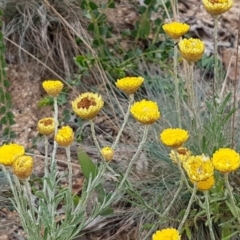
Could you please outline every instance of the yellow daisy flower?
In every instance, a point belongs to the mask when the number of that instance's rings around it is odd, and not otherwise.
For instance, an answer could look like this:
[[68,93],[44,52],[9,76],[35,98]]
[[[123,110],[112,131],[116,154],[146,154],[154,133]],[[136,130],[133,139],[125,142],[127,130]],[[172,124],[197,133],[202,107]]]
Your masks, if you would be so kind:
[[191,155],[191,151],[186,148],[182,147],[179,148],[175,150],[171,150],[170,154],[169,155],[170,159],[175,163],[177,163],[179,161],[182,163],[186,161]]
[[181,40],[178,44],[180,52],[183,58],[189,62],[195,62],[199,60],[202,56],[203,55],[205,50],[205,46],[204,42],[199,39],[191,38],[189,39],[185,39]]
[[105,147],[101,149],[101,153],[104,157],[106,161],[111,161],[112,160],[114,155],[114,151],[111,147],[107,146],[108,147]]
[[160,112],[158,106],[156,102],[145,100],[141,100],[143,101],[136,102],[131,106],[130,111],[134,118],[139,122],[143,124],[152,124],[160,118]]
[[189,25],[184,23],[178,22],[173,22],[165,24],[162,27],[166,34],[173,39],[178,39],[182,36],[189,31],[190,27]]
[[44,89],[47,93],[49,95],[53,97],[59,96],[57,95],[62,91],[63,85],[63,83],[61,81],[57,80],[45,80],[42,84],[42,85]]
[[13,170],[13,173],[20,179],[25,179],[29,177],[32,173],[33,167],[33,158],[30,156],[29,156],[23,155],[25,156],[18,157],[14,162],[12,166]]
[[206,180],[214,174],[214,167],[212,162],[211,159],[203,154],[204,155],[190,156],[184,163],[183,161],[183,166],[189,177],[192,181],[197,182]]
[[80,118],[89,120],[94,118],[98,113],[100,111],[104,104],[104,102],[101,96],[97,94],[88,92],[80,95],[72,102],[72,106],[73,110]]
[[58,130],[56,135],[55,136],[55,140],[58,144],[59,146],[63,147],[67,147],[71,145],[74,139],[74,133],[71,127],[67,126],[64,126],[62,127]]
[[25,154],[25,150],[24,147],[18,144],[12,143],[14,144],[7,144],[0,147],[0,164],[2,164],[6,166],[11,166],[17,158]]
[[177,232],[179,231],[173,228],[168,228],[166,229],[160,230],[155,232],[152,236],[152,240],[181,240],[181,236],[179,232]]
[[208,12],[213,15],[219,15],[227,11],[231,8],[233,4],[233,0],[202,0],[203,5],[207,12]]
[[220,148],[220,149],[216,151],[213,155],[212,159],[215,169],[223,173],[226,173],[234,171],[238,169],[240,165],[240,161],[239,152],[238,154],[235,150],[228,148]]
[[132,94],[136,92],[142,84],[144,80],[144,78],[140,77],[124,77],[126,78],[119,79],[117,80],[116,85],[118,88],[127,94]]
[[54,122],[54,118],[44,118],[40,120],[39,120],[37,125],[37,129],[39,133],[45,135],[49,135],[53,133],[54,133],[55,126]]
[[188,140],[189,136],[188,131],[187,131],[183,129],[177,128],[167,128],[169,129],[165,129],[160,135],[160,139],[164,145],[174,148],[178,148],[182,146],[184,142],[185,143]]
[[[196,182],[197,186],[197,189],[201,191],[205,191],[209,190],[214,186],[215,182],[215,179],[213,174],[212,176],[208,178],[205,180]],[[192,180],[191,179],[192,183],[196,183]]]

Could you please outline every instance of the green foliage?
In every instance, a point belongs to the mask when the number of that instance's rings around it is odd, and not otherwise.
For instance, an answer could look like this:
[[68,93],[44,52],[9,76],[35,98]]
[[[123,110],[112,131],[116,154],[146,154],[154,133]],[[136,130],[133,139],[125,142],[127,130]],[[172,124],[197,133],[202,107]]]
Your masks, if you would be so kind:
[[7,78],[6,71],[7,65],[4,58],[5,50],[4,39],[3,35],[1,31],[2,24],[1,19],[2,13],[0,8],[0,103],[1,101],[0,110],[0,126],[2,126],[3,130],[2,134],[3,142],[8,142],[12,140],[12,139],[16,137],[16,134],[11,130],[11,126],[15,123],[14,118],[14,114],[13,116],[12,109],[11,96],[8,91],[10,84],[9,80]]

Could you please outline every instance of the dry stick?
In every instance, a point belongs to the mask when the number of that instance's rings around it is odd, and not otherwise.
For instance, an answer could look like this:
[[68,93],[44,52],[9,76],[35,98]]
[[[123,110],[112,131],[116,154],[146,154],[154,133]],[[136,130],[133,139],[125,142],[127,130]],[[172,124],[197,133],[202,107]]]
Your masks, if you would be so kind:
[[[240,14],[238,17],[239,21],[238,19],[238,28],[237,45],[237,49],[236,64],[235,68],[234,85],[234,92],[233,101],[234,99],[233,104],[233,108],[236,108],[236,90],[238,85],[237,78],[238,61],[239,59],[239,49],[238,45],[239,43],[240,27]],[[232,144],[231,142],[232,148],[234,148],[234,140],[235,128],[234,130],[235,124],[235,111],[233,112],[232,121]]]

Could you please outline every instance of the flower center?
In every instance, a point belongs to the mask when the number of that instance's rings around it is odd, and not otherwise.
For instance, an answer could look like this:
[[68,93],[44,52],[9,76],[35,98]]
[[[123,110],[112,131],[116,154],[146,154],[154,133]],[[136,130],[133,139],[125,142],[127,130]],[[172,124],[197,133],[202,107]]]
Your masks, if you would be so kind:
[[79,108],[84,108],[89,109],[91,105],[92,106],[96,106],[97,105],[94,98],[90,98],[86,97],[82,99],[81,100],[77,105],[78,108],[81,109]]
[[52,122],[54,122],[50,119],[46,119],[48,120],[43,120],[41,123],[45,126],[52,125]]

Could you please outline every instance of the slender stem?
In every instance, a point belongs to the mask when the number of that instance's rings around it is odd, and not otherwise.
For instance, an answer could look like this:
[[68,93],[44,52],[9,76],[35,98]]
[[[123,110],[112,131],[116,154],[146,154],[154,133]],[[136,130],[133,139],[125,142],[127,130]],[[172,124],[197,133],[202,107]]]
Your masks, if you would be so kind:
[[224,175],[225,185],[227,189],[227,191],[229,195],[232,206],[234,208],[239,225],[240,223],[240,219],[238,206],[237,208],[234,197],[232,191],[232,189],[229,183],[228,177],[228,173],[225,173]]
[[122,133],[127,123],[129,117],[131,106],[134,100],[134,94],[130,94],[132,95],[129,95],[129,103],[127,111],[124,117],[124,120],[122,125],[114,142],[112,146],[112,148],[114,151],[118,143]]
[[213,231],[212,225],[212,221],[210,212],[209,199],[209,193],[208,191],[204,191],[205,200],[206,210],[207,215],[208,223],[210,234],[211,240],[215,240],[215,237]]
[[68,185],[71,192],[72,190],[72,168],[71,159],[70,146],[66,147],[65,149],[67,157],[68,167],[69,174],[68,175]]
[[186,220],[190,212],[190,211],[193,201],[194,200],[197,189],[197,186],[195,182],[192,194],[190,199],[186,210],[183,218],[178,228],[178,230],[180,233]]
[[175,102],[177,114],[178,121],[178,125],[181,129],[182,124],[181,123],[180,106],[179,88],[179,81],[177,73],[177,60],[178,54],[177,41],[174,41],[175,45],[174,43],[174,69],[173,67],[174,73],[175,90]]
[[149,127],[149,125],[145,125],[144,128],[144,130],[142,140],[139,145],[137,150],[130,161],[127,169],[125,174],[120,183],[118,187],[118,189],[122,189],[121,188],[126,180],[130,172],[135,161],[138,157],[142,149],[144,144],[146,141],[148,133]]
[[181,178],[179,186],[173,197],[172,201],[168,204],[168,206],[165,210],[161,216],[162,217],[163,217],[168,214],[169,211],[179,195],[179,194],[183,187],[184,180],[185,179]]
[[[48,169],[48,136],[44,135],[44,145],[45,149],[44,164],[44,178],[46,178],[47,178],[49,174]],[[43,192],[46,193],[46,186],[47,182],[46,179],[44,179],[43,186]]]
[[215,97],[215,91],[217,91],[219,86],[218,77],[218,15],[213,17],[214,19],[214,72],[213,87],[212,85],[213,91],[213,100]]

